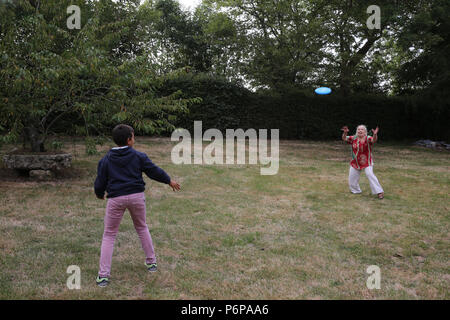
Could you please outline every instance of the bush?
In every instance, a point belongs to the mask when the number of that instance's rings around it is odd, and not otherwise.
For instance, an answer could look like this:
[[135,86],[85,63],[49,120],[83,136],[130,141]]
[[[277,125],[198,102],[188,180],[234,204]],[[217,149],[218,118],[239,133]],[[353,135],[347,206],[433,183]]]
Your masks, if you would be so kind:
[[169,80],[163,85],[162,92],[163,95],[176,90],[181,90],[184,97],[200,97],[202,102],[190,106],[188,114],[181,118],[176,122],[176,126],[187,129],[192,132],[194,121],[198,120],[203,122],[203,128],[215,128],[222,131],[228,128],[237,128],[241,125],[241,121],[240,117],[246,108],[252,104],[252,93],[237,83],[230,82],[223,78],[218,77],[206,74],[185,74],[178,78]]
[[349,126],[352,135],[358,124],[364,124],[370,129],[380,126],[380,138],[384,140],[398,140],[427,138],[437,140],[450,140],[450,133],[448,122],[450,116],[448,100],[436,98],[432,96],[397,96],[391,97],[363,94],[344,97],[333,94],[325,96],[319,96],[300,89],[290,89],[283,92],[265,91],[254,93],[239,85],[211,75],[202,74],[198,75],[185,75],[164,84],[164,90],[172,91],[179,89],[188,97],[201,97],[204,102],[190,107],[188,115],[175,124],[192,132],[194,119],[203,121],[203,129],[216,128],[222,131],[228,128],[280,129],[280,139],[339,139],[341,133],[340,128],[344,125]]

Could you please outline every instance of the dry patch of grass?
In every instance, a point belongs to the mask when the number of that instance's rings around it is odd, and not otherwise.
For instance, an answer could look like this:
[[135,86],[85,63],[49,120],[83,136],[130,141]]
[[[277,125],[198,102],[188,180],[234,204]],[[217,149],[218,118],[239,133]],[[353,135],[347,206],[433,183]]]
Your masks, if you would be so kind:
[[[449,255],[449,215],[450,157],[448,153],[436,152],[404,145],[377,145],[375,149],[375,172],[386,192],[385,200],[380,201],[371,195],[367,179],[361,175],[362,195],[353,195],[348,192],[347,181],[350,152],[347,146],[337,142],[280,141],[280,169],[276,176],[260,176],[260,165],[175,165],[171,163],[170,152],[175,143],[165,138],[138,138],[135,148],[145,153],[182,185],[182,193],[173,193],[168,187],[144,177],[147,184],[147,220],[154,242],[160,270],[155,274],[146,273],[142,248],[128,213],[124,216],[117,239],[113,259],[111,285],[107,288],[97,288],[94,281],[98,270],[105,202],[94,198],[93,187],[98,160],[113,146],[110,142],[98,147],[99,155],[87,156],[83,145],[78,141],[67,140],[65,151],[74,153],[73,168],[51,181],[41,183],[31,182],[0,167],[0,268],[0,298],[43,299],[448,299],[450,274]],[[82,290],[68,290],[66,268],[76,264],[81,268]],[[381,270],[381,290],[369,290],[366,286],[368,265],[378,265]]]

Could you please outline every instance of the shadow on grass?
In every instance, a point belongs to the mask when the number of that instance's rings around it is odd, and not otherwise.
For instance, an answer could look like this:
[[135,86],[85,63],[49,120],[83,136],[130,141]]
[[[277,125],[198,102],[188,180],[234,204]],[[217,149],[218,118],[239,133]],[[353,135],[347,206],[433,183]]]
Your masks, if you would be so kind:
[[[82,179],[88,176],[88,173],[86,169],[76,168],[67,168],[55,171],[54,177],[45,181],[56,181],[73,180],[77,180]],[[29,177],[29,174],[27,170],[23,170],[9,169],[1,167],[0,170],[0,176],[3,182],[33,182],[37,181]]]

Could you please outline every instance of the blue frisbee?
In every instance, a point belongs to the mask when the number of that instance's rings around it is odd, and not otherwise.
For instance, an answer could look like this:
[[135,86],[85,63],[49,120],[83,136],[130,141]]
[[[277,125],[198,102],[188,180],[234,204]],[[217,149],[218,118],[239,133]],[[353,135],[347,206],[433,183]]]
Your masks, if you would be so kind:
[[327,87],[321,87],[316,89],[315,88],[315,93],[321,95],[326,95],[330,93],[331,93],[331,89]]

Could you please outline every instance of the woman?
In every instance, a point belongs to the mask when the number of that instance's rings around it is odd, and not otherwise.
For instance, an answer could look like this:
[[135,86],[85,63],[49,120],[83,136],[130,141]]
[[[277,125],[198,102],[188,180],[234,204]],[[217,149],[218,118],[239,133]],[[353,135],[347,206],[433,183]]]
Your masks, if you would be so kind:
[[348,126],[344,126],[341,130],[343,131],[342,140],[352,145],[352,159],[350,163],[349,180],[349,185],[351,193],[361,193],[359,182],[361,172],[363,169],[369,181],[372,194],[378,194],[379,199],[384,199],[384,192],[377,178],[373,172],[373,166],[372,151],[373,145],[377,140],[377,134],[380,128],[372,129],[373,137],[368,137],[367,132],[367,128],[363,125],[359,125],[357,128],[356,134],[352,136],[346,136],[349,131]]

